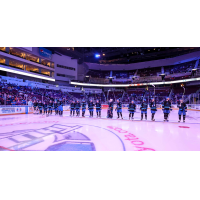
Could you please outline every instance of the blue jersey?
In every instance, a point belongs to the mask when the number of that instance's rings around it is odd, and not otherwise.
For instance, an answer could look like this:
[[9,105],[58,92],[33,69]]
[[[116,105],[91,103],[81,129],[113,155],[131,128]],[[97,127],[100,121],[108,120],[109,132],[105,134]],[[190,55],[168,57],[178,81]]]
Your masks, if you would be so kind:
[[179,108],[179,111],[184,111],[188,108],[187,107],[185,103],[180,103],[176,106]]
[[48,106],[49,109],[52,109],[53,105],[53,103],[49,103]]
[[100,103],[96,103],[96,110],[100,110],[101,108],[101,103],[99,102]]
[[165,100],[162,106],[162,108],[164,108],[166,110],[170,110],[171,106],[171,102],[169,101],[167,101]]
[[149,106],[150,106],[150,107],[152,111],[157,111],[156,104],[156,102],[154,101],[152,101]]
[[146,102],[142,102],[141,107],[140,106],[141,111],[147,111],[147,108],[148,106]]
[[129,104],[128,108],[129,112],[134,112],[136,108],[136,104],[134,103],[129,103]]
[[61,101],[58,105],[58,109],[59,111],[63,111],[63,103]]
[[75,106],[76,109],[79,110],[81,106],[80,102],[77,102]]
[[86,109],[86,102],[84,100],[82,103],[82,109]]
[[89,102],[88,104],[88,108],[91,109],[95,108],[94,107],[94,103],[93,102]]
[[117,104],[117,110],[121,110],[122,108],[122,103],[120,102],[118,103]]
[[47,104],[43,104],[43,109],[46,110],[47,110],[47,106],[49,106]]
[[40,110],[43,108],[43,103],[39,103],[38,106]]
[[58,107],[58,104],[56,103],[54,103],[53,106],[56,111]]
[[75,108],[75,103],[71,103],[71,105],[70,106],[72,110]]

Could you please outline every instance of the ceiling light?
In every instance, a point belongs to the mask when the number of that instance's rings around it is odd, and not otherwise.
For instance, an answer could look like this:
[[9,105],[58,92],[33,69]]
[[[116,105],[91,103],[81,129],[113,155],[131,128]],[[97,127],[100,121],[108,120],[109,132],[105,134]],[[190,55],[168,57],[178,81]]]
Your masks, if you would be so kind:
[[98,58],[100,57],[100,54],[95,54],[95,57]]

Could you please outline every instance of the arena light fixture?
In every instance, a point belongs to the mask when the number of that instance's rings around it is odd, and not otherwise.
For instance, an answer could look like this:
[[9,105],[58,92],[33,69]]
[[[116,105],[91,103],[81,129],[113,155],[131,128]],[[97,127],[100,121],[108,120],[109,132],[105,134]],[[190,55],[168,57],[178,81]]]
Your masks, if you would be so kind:
[[0,66],[0,70],[12,73],[23,75],[32,77],[42,79],[51,81],[55,81],[55,79],[53,78],[44,77],[39,75],[32,74],[21,71],[11,69],[5,68]]
[[100,54],[95,54],[95,57],[98,58],[100,57]]

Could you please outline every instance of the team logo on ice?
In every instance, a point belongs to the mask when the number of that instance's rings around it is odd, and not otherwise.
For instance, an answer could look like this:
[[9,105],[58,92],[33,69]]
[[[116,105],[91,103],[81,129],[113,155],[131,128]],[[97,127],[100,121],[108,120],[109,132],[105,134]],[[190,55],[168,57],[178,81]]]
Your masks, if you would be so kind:
[[[92,151],[96,150],[94,145],[89,138],[77,130],[81,128],[81,126],[77,125],[70,125],[56,124],[49,127],[38,129],[30,129],[26,130],[14,131],[9,133],[1,134],[0,138],[0,142],[1,140],[5,140],[5,147],[11,150],[38,150],[38,149],[37,145],[41,144],[42,148],[39,150],[56,151],[66,151],[73,150],[78,151],[76,150],[82,151],[80,150],[87,151]],[[14,145],[8,146],[7,145],[8,141],[12,141]],[[6,137],[7,141],[5,139]],[[3,150],[5,149],[0,149]]]

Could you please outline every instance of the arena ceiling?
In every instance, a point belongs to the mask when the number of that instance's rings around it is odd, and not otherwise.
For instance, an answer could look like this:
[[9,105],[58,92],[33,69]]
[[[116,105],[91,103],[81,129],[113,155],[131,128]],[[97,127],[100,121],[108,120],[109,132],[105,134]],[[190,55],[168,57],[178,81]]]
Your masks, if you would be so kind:
[[[69,56],[73,59],[78,59],[80,63],[84,62],[104,64],[125,64],[141,62],[146,61],[156,60],[160,59],[169,58],[197,51],[200,51],[200,47],[44,47],[52,51],[52,53]],[[97,56],[95,55],[101,55],[99,56],[95,57]]]

